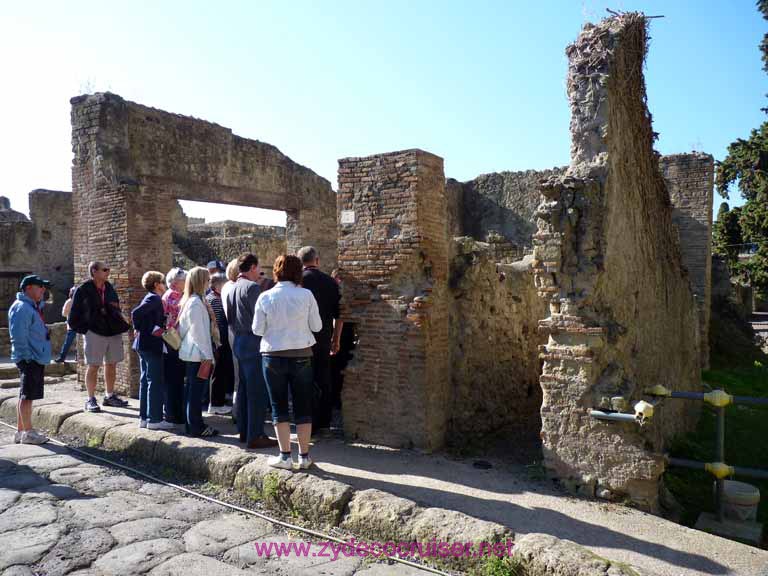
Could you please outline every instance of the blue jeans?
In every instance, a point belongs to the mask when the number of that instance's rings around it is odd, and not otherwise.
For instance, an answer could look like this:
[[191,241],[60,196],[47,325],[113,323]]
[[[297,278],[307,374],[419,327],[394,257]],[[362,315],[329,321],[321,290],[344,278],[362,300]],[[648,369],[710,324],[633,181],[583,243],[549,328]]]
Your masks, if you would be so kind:
[[200,362],[185,362],[186,366],[186,378],[185,393],[186,429],[187,434],[194,436],[200,436],[206,426],[203,420],[202,413],[202,404],[203,392],[208,386],[208,379],[200,379],[197,375],[200,366]]
[[288,404],[289,392],[292,399],[295,425],[312,423],[314,385],[313,380],[312,358],[267,357],[266,355],[263,359],[263,370],[271,402],[273,423],[289,422],[289,408]]
[[238,429],[241,436],[245,436],[246,442],[250,442],[264,435],[264,416],[268,403],[268,397],[262,369],[262,358],[259,352],[260,337],[250,334],[236,334],[234,352],[239,362],[240,376],[237,394],[237,402],[238,406],[237,421]]
[[168,346],[164,358],[165,395],[164,398],[164,418],[166,421],[178,424],[182,424],[187,421],[184,415],[185,367],[185,362],[179,359],[178,355],[178,351],[174,350]]
[[67,356],[70,348],[75,340],[77,333],[73,330],[67,330],[66,336],[58,358],[65,359]]
[[139,351],[141,373],[139,395],[140,404],[139,409],[140,419],[154,423],[161,422],[163,413],[163,401],[165,393],[164,370],[164,359],[162,353],[146,351]]

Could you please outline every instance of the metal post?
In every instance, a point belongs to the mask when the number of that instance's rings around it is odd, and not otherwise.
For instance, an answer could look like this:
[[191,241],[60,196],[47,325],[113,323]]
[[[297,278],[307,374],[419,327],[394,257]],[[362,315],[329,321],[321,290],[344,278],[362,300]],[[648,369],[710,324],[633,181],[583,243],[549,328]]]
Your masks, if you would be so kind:
[[[725,407],[717,407],[717,461],[722,463],[725,462]],[[716,503],[717,518],[719,522],[723,522],[724,518],[724,479],[718,478],[716,482]]]

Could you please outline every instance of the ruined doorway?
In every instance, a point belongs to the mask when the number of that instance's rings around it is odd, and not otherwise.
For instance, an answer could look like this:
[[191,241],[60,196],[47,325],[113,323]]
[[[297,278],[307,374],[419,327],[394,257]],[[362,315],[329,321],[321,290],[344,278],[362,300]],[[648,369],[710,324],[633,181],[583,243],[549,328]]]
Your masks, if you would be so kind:
[[[127,316],[143,295],[140,280],[146,270],[169,270],[172,262],[172,213],[176,200],[190,200],[280,210],[286,213],[286,248],[291,253],[306,244],[314,244],[325,257],[323,267],[330,271],[336,264],[336,199],[330,183],[307,168],[296,163],[269,144],[236,136],[231,130],[205,121],[166,112],[127,101],[114,94],[100,93],[72,98],[73,200],[75,281],[86,280],[88,262],[96,259],[110,262],[113,271],[111,279],[119,294],[123,313]],[[131,352],[127,334],[124,338],[125,361],[118,366],[117,389],[134,397],[138,390],[138,362]]]

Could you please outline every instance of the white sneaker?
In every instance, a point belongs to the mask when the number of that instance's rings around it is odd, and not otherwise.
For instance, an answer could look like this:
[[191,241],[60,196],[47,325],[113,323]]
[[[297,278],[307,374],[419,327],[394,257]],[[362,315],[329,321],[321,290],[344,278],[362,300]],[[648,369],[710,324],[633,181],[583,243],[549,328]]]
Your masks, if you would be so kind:
[[140,429],[144,429],[147,428],[148,421],[143,419],[141,419],[139,423],[139,427]]
[[312,459],[308,454],[306,457],[299,456],[298,467],[298,468],[303,470],[305,469],[309,469],[314,463]]
[[293,464],[291,457],[285,458],[281,455],[276,455],[278,456],[273,456],[268,459],[268,465],[271,467],[281,469],[292,470]]
[[49,440],[49,438],[33,429],[28,431],[23,432],[20,440],[20,444],[29,444],[38,445],[46,443]]
[[22,431],[16,431],[14,435],[14,444],[18,444],[22,441],[21,440],[23,433]]
[[232,408],[229,406],[209,406],[208,413],[212,415],[227,415],[232,412]]
[[150,422],[147,423],[147,429],[152,430],[176,430],[176,425],[172,423],[164,421],[154,423]]

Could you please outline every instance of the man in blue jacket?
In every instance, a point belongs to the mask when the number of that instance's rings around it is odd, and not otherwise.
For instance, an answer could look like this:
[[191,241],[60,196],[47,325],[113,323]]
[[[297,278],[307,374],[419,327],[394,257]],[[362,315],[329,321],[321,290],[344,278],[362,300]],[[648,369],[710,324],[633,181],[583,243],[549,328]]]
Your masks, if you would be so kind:
[[14,443],[31,444],[42,444],[48,441],[47,437],[32,428],[32,404],[34,400],[42,399],[44,394],[44,374],[45,366],[50,363],[51,357],[50,335],[43,319],[42,310],[45,291],[52,284],[34,274],[23,278],[20,284],[20,291],[8,312],[10,338],[12,347],[11,357],[20,372],[20,391],[17,409],[17,431],[14,437]]

